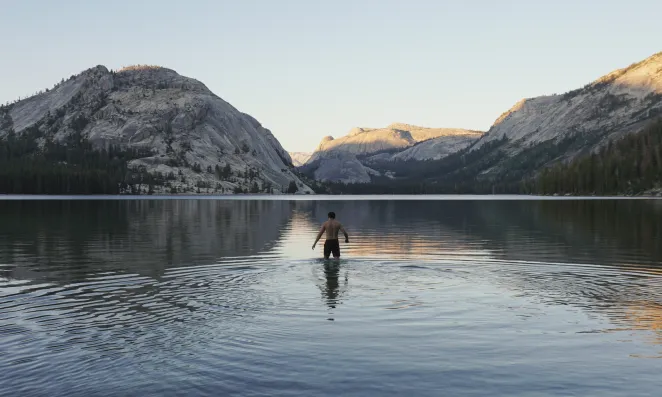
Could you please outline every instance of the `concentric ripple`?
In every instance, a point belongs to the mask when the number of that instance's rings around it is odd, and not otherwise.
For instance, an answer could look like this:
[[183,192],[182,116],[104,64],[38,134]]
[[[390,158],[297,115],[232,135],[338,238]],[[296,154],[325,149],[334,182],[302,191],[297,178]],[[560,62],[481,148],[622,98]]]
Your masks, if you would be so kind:
[[[658,395],[662,359],[662,287],[660,206],[650,201],[436,201],[427,199],[420,201],[153,200],[127,201],[0,201],[0,396],[244,395],[349,396],[384,395],[565,396],[569,395],[632,396]],[[321,260],[321,247],[310,249],[320,223],[330,209],[336,211],[350,233],[350,244],[341,243],[341,260]]]

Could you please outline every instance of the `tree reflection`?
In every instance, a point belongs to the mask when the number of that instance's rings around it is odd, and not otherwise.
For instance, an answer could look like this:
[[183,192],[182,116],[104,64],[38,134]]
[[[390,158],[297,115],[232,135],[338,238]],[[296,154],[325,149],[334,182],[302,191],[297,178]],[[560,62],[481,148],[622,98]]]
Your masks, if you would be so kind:
[[102,272],[117,273],[135,273],[157,278],[161,277],[168,268],[216,263],[220,258],[253,255],[271,249],[281,237],[284,227],[290,219],[293,206],[285,201],[159,200],[46,200],[42,201],[0,201],[0,269],[7,278],[25,279],[67,283],[83,280],[90,275]]

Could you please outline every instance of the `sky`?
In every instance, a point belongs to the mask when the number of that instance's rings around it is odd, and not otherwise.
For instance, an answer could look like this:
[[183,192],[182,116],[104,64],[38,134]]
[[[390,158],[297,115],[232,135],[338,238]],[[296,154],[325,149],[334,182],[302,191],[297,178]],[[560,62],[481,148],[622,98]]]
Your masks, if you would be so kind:
[[184,1],[154,0],[0,0],[0,104],[54,85],[63,78],[100,64],[112,69],[134,64],[158,64],[203,82],[213,92],[243,112],[252,115],[275,135],[287,151],[313,151],[324,135],[343,136],[353,127],[381,127],[397,122],[426,126],[487,130],[497,117],[522,98],[565,92],[582,86],[603,75],[662,51],[659,17],[662,13],[662,0],[559,0],[551,1],[529,0],[398,0],[188,0]]

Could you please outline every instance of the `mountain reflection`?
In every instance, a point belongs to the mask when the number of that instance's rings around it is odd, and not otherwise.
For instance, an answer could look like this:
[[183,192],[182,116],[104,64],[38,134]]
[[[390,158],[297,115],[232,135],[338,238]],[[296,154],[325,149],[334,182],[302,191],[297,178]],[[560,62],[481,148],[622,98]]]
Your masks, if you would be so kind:
[[32,279],[65,283],[83,279],[89,274],[103,272],[130,272],[156,277],[163,274],[166,268],[214,263],[220,258],[252,255],[270,249],[281,237],[284,227],[290,219],[293,205],[286,201],[238,201],[148,200],[70,201],[49,200],[45,201],[0,201],[0,260],[4,263],[2,267],[5,278]]
[[457,252],[476,251],[496,258],[519,261],[556,260],[564,262],[609,264],[616,265],[627,263],[627,259],[634,255],[645,264],[656,265],[662,261],[662,223],[662,200],[585,200],[459,201],[404,201],[325,201],[297,202],[297,212],[307,212],[312,220],[310,228],[316,228],[315,223],[323,221],[328,211],[335,211],[350,233],[352,241],[351,255],[378,255],[429,256],[441,252]]
[[[297,202],[297,211],[308,215],[312,219],[310,228],[324,219],[328,211],[335,211],[350,233],[352,245],[343,248],[343,257],[378,257],[429,260],[469,261],[468,265],[487,261],[493,264],[485,268],[492,282],[550,304],[571,305],[581,307],[591,312],[599,312],[626,329],[655,331],[654,343],[662,343],[662,295],[659,291],[662,255],[662,201],[653,200],[473,201],[329,201]],[[332,273],[328,283],[332,292],[338,281]]]
[[[662,330],[662,297],[659,291],[662,255],[662,201],[649,200],[491,201],[359,201],[213,200],[150,200],[44,201],[0,201],[0,278],[67,285],[109,274],[132,274],[150,277],[151,281],[134,292],[154,295],[177,285],[183,291],[195,291],[209,302],[226,301],[269,303],[266,295],[248,295],[247,284],[238,283],[247,275],[209,273],[214,280],[185,279],[185,269],[216,265],[227,260],[234,266],[263,267],[272,259],[308,259],[321,256],[321,252],[309,250],[316,232],[329,211],[335,211],[350,234],[350,245],[341,243],[342,261],[317,263],[325,278],[318,286],[327,309],[337,309],[347,288],[352,258],[374,257],[413,261],[422,260],[481,269],[483,277],[510,290],[552,304],[571,305],[607,315],[612,322],[628,329]],[[171,295],[160,293],[162,301],[185,313],[196,310],[184,298],[177,300],[174,290]],[[177,283],[158,284],[163,278],[181,277]],[[132,310],[147,310],[137,304]]]

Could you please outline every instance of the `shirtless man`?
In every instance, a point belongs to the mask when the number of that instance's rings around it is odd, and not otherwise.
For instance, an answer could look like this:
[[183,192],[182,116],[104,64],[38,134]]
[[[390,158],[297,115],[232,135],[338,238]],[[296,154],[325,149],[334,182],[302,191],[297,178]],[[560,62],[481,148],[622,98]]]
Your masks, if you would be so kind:
[[312,247],[313,250],[324,232],[326,231],[326,240],[324,244],[324,258],[327,260],[332,252],[335,259],[340,257],[340,248],[338,238],[339,231],[343,233],[345,237],[345,243],[349,243],[348,235],[341,223],[335,220],[335,212],[329,212],[327,221],[323,223]]

